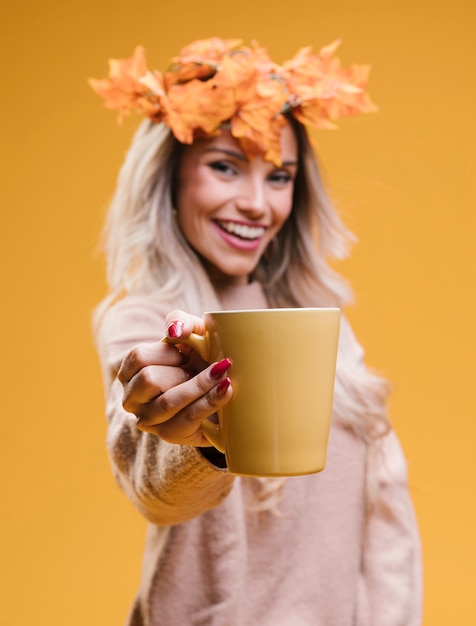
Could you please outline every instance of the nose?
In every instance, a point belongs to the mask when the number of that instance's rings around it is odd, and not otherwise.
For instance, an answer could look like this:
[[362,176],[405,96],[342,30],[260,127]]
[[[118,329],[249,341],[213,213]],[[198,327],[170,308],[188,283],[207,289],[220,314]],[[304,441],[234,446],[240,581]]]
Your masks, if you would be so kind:
[[266,193],[264,181],[260,178],[250,176],[245,180],[236,201],[236,205],[239,211],[247,216],[251,219],[258,219],[263,216],[266,210]]

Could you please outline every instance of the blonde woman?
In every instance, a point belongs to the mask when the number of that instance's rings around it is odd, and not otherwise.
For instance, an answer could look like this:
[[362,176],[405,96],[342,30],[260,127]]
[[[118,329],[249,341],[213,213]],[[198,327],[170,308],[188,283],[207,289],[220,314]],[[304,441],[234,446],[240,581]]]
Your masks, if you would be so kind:
[[[209,364],[179,341],[193,332],[204,333],[202,315],[205,310],[283,307],[344,306],[350,296],[347,287],[326,262],[344,255],[350,237],[326,196],[305,126],[328,127],[337,117],[374,110],[365,90],[367,70],[359,65],[343,70],[335,56],[336,43],[315,54],[304,48],[290,61],[278,67],[260,46],[244,47],[239,41],[214,38],[187,45],[167,72],[148,72],[142,47],[128,60],[111,62],[110,78],[90,83],[121,116],[133,110],[145,115],[122,167],[105,229],[110,293],[96,312],[96,335],[107,395],[108,448],[115,475],[124,492],[149,522],[142,581],[127,623],[131,625],[296,626],[416,626],[421,623],[421,575],[419,538],[407,486],[405,459],[385,412],[389,385],[366,368],[362,350],[345,318],[341,329],[333,418],[325,472],[308,476],[268,479],[238,477],[227,472],[225,456],[213,448],[201,431],[201,423],[232,399],[234,371],[228,358]],[[178,344],[159,342],[165,332]]]

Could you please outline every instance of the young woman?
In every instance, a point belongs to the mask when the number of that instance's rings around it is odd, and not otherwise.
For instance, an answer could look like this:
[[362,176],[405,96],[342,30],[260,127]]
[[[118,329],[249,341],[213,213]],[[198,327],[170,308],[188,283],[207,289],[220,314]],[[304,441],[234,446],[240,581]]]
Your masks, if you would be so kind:
[[[128,620],[129,625],[170,625],[245,626],[253,624],[296,626],[415,626],[421,622],[421,576],[419,539],[407,485],[405,460],[386,413],[387,383],[370,372],[363,361],[363,351],[345,318],[342,323],[335,391],[334,413],[325,472],[307,476],[268,479],[236,477],[227,471],[225,457],[211,446],[201,431],[201,422],[230,400],[233,393],[233,367],[228,359],[209,364],[179,341],[193,332],[204,333],[201,316],[205,310],[345,305],[350,295],[344,282],[328,267],[327,258],[344,256],[349,236],[325,194],[304,124],[325,127],[338,117],[374,109],[365,91],[367,71],[359,65],[343,70],[334,55],[336,43],[315,54],[305,48],[281,67],[272,62],[262,47],[244,48],[239,41],[212,38],[185,47],[168,72],[148,72],[141,47],[126,61],[112,61],[109,79],[90,83],[121,115],[135,109],[149,117],[138,130],[121,171],[106,227],[110,294],[96,311],[96,334],[107,393],[108,447],[116,477],[126,494],[149,522],[141,587]],[[175,346],[159,341],[165,332],[177,342]]]

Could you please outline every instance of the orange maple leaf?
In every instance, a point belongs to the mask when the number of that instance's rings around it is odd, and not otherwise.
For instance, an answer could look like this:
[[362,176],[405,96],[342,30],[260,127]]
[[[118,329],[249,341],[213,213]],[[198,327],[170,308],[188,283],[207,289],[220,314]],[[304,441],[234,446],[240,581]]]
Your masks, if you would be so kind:
[[196,79],[186,83],[171,86],[168,92],[170,108],[164,120],[168,124],[179,141],[190,144],[196,136],[211,135],[218,131],[221,123],[233,115],[235,111],[235,102],[231,90],[213,79],[205,82]]
[[290,94],[289,102],[293,114],[301,123],[310,125],[320,128],[334,128],[332,121],[344,116],[354,115],[358,113],[375,111],[377,109],[365,91],[369,70],[368,66],[354,65],[347,69],[343,69],[339,59],[333,55],[340,42],[339,40],[325,47],[317,54],[313,54],[309,47],[300,49],[293,59],[283,64],[283,70]]
[[89,79],[89,83],[95,92],[104,98],[104,104],[106,108],[119,110],[119,121],[133,110],[148,114],[148,105],[144,98],[147,92],[147,87],[138,80],[145,75],[147,71],[145,52],[143,46],[137,46],[132,57],[125,59],[109,59],[109,77],[101,80]]
[[270,74],[270,69],[275,67],[263,49],[257,49],[241,54],[236,54],[224,59],[220,68],[220,78],[228,83],[228,88],[232,92],[236,105],[234,114],[230,121],[232,135],[239,139],[243,149],[248,155],[263,154],[270,160],[279,161],[280,143],[280,131],[286,120],[279,113],[283,107],[286,100],[286,94],[281,83]]

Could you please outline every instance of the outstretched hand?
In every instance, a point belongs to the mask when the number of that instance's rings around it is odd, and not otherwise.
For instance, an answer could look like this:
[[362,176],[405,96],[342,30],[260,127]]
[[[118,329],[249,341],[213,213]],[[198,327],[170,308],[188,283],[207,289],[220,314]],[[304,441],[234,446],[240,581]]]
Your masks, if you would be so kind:
[[138,428],[146,432],[152,433],[171,443],[195,446],[209,446],[210,444],[202,432],[201,425],[202,421],[216,413],[218,409],[229,401],[232,395],[230,380],[226,375],[231,363],[227,358],[217,363],[207,364],[192,348],[179,342],[181,337],[186,338],[192,333],[204,334],[204,324],[201,318],[177,310],[170,313],[166,319],[167,335],[176,342],[174,346],[166,342],[143,343],[136,346],[126,355],[118,372],[118,378],[123,386],[123,405],[125,410],[136,415]]

